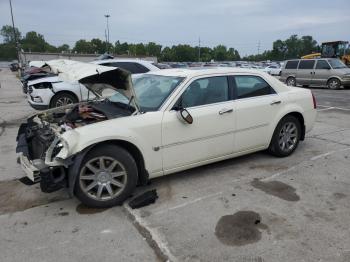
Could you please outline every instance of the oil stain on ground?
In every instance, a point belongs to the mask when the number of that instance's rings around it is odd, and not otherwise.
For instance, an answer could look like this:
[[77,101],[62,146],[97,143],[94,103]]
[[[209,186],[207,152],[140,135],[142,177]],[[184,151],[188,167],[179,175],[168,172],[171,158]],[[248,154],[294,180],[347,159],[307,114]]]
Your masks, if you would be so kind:
[[28,209],[34,207],[66,199],[70,198],[63,192],[58,191],[50,194],[46,194],[41,192],[37,185],[29,186],[23,184],[18,180],[12,180],[8,181],[0,181],[0,214],[11,213]]
[[275,181],[263,182],[257,179],[254,179],[251,183],[252,186],[256,188],[261,190],[266,193],[280,198],[287,201],[299,201],[300,197],[295,193],[296,189],[289,185],[279,181]]
[[87,215],[99,213],[106,211],[109,208],[94,208],[88,207],[83,204],[79,204],[76,208],[76,212],[82,215]]
[[232,246],[241,246],[258,242],[261,238],[261,231],[258,229],[268,229],[268,227],[261,223],[261,217],[258,213],[251,211],[239,211],[232,215],[228,215],[221,217],[216,226],[215,230],[215,234],[221,243]]

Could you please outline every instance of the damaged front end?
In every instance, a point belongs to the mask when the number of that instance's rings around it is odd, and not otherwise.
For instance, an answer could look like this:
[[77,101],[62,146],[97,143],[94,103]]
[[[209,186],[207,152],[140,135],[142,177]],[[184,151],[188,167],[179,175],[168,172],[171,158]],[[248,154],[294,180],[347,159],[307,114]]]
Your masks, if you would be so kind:
[[71,149],[79,139],[79,135],[74,129],[115,118],[129,116],[138,112],[137,107],[132,105],[123,103],[113,102],[106,98],[100,95],[105,87],[112,88],[123,94],[128,99],[133,100],[133,90],[130,90],[131,86],[130,74],[117,68],[112,68],[78,62],[59,60],[48,63],[50,70],[56,73],[65,81],[78,81],[88,87],[98,97],[93,101],[88,101],[73,105],[48,110],[28,118],[26,123],[21,124],[18,132],[16,153],[19,153],[19,157],[20,163],[28,178],[34,183],[40,183],[41,190],[48,193],[75,184],[69,179],[69,174],[79,152],[72,153]]
[[40,182],[41,191],[46,192],[53,192],[67,185],[66,177],[68,164],[69,164],[67,158],[63,161],[55,161],[54,159],[64,147],[65,141],[55,134],[49,125],[42,125],[33,120],[37,117],[30,117],[28,121],[20,126],[17,137],[17,144],[16,153],[20,153],[19,158],[21,165],[27,176],[34,184]]

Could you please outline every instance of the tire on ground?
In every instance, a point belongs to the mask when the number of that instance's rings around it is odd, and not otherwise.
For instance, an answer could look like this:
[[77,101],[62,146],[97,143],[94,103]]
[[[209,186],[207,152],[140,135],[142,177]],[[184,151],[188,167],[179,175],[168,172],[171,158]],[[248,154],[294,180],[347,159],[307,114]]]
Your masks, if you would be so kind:
[[[74,191],[76,196],[81,202],[87,206],[91,207],[104,208],[111,207],[117,205],[121,205],[133,192],[137,184],[138,178],[138,172],[137,165],[134,159],[130,153],[122,147],[115,145],[102,145],[104,146],[99,146],[91,150],[84,158],[82,162],[76,179]],[[99,200],[95,199],[83,190],[82,186],[80,182],[80,178],[82,174],[82,168],[91,160],[98,157],[102,157],[111,158],[117,161],[124,167],[126,174],[126,183],[124,187],[120,193],[113,198],[108,200]]]
[[330,78],[332,79],[329,79],[327,83],[327,87],[330,89],[339,89],[341,87],[341,83],[339,79],[335,78]]
[[[273,155],[279,157],[285,157],[290,155],[294,152],[298,145],[300,140],[301,134],[301,124],[297,118],[291,115],[288,115],[283,118],[280,121],[275,129],[268,150],[268,152]],[[279,142],[280,138],[280,134],[282,129],[286,123],[294,123],[296,127],[297,131],[296,142],[292,149],[286,151],[281,149]]]

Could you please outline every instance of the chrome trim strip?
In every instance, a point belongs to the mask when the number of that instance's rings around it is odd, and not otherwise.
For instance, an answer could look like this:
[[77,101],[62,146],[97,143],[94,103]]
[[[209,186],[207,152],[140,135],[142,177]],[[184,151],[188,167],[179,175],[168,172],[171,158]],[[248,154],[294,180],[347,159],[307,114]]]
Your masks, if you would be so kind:
[[269,123],[265,123],[263,124],[257,125],[252,127],[235,130],[222,133],[204,137],[187,140],[173,143],[157,147],[153,147],[154,150],[159,148],[162,149],[180,145],[189,143],[196,142],[203,140],[206,140],[218,137],[227,135],[241,132],[259,128],[264,127],[269,125]]

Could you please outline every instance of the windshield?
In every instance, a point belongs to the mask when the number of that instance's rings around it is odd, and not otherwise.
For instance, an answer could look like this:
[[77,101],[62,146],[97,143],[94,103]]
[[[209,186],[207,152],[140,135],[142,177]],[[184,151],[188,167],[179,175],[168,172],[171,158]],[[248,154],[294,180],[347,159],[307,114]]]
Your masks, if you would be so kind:
[[347,67],[343,62],[338,59],[329,59],[328,61],[333,69],[338,69],[347,68]]
[[[136,94],[137,102],[139,107],[142,112],[157,111],[162,104],[177,86],[181,83],[184,78],[182,77],[163,76],[157,75],[146,74],[132,79],[134,89]],[[129,103],[129,99],[120,93],[118,91],[108,99],[113,102],[118,102],[122,103],[127,104]]]

